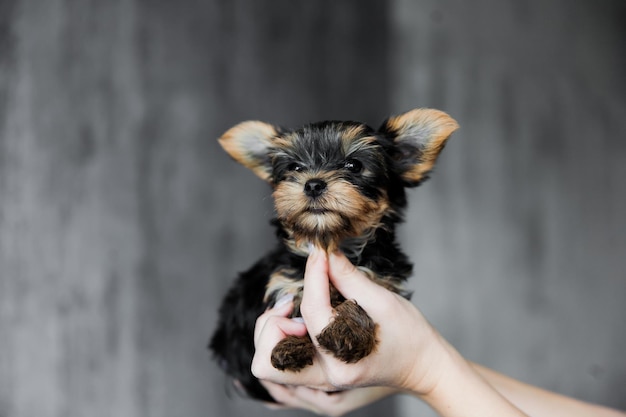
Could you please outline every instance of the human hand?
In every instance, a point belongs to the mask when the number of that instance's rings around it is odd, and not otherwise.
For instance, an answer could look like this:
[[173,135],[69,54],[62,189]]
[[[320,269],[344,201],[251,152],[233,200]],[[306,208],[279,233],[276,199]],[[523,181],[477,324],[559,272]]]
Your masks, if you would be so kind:
[[[443,417],[490,416],[526,416],[499,393],[476,372],[471,366],[425,319],[416,307],[404,298],[377,285],[350,263],[346,257],[336,253],[327,254],[318,250],[313,250],[307,262],[301,312],[306,324],[287,318],[293,306],[291,302],[278,306],[259,317],[255,329],[255,353],[252,364],[252,373],[262,381],[289,386],[303,386],[323,392],[308,391],[298,388],[287,388],[279,392],[277,387],[273,387],[275,393],[295,406],[323,412],[327,411],[320,404],[330,396],[324,393],[362,387],[382,386],[392,390],[406,391],[422,399]],[[348,364],[336,359],[318,346],[314,363],[299,372],[279,371],[271,366],[271,352],[276,343],[290,334],[303,335],[308,332],[315,344],[316,337],[334,316],[329,297],[329,281],[347,299],[355,299],[378,325],[378,344],[375,351],[356,363]],[[346,400],[342,410],[351,410],[362,404],[355,400],[358,392],[337,398]]]
[[[265,380],[259,380],[278,404],[268,403],[268,407],[274,409],[304,409],[319,414],[334,416],[341,416],[347,413],[377,401],[398,391],[392,388],[384,387],[370,387],[330,392],[301,385],[284,385]],[[287,319],[294,305],[288,297],[279,301],[274,308],[267,310],[257,321],[255,336],[255,341],[261,337],[279,340],[288,335],[306,335],[306,328],[302,321]],[[259,334],[262,330],[266,333],[262,336]]]
[[[385,386],[397,390],[410,390],[414,392],[428,392],[431,384],[436,383],[434,368],[446,352],[445,346],[438,334],[413,305],[402,297],[385,289],[371,281],[364,273],[351,264],[343,254],[335,253],[329,254],[314,248],[307,262],[305,277],[305,287],[301,307],[301,311],[306,325],[287,318],[292,306],[288,303],[268,311],[258,319],[255,331],[255,343],[256,351],[252,365],[252,372],[257,378],[284,385],[302,385],[323,391],[332,391],[371,386]],[[377,337],[379,342],[377,348],[373,353],[356,363],[347,364],[337,359],[319,347],[314,364],[297,373],[279,371],[271,366],[269,358],[273,347],[288,334],[303,335],[308,331],[315,344],[317,336],[333,319],[333,310],[330,304],[329,280],[345,298],[356,300],[379,325]]]

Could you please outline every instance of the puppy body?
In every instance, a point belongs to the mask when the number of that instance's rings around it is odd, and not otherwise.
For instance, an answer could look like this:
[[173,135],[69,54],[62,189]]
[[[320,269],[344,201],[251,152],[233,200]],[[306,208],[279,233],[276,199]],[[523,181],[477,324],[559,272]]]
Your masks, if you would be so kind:
[[[412,265],[396,243],[395,226],[401,219],[406,203],[405,188],[417,186],[426,179],[446,141],[458,125],[446,113],[429,109],[418,109],[387,119],[377,132],[363,123],[330,121],[312,124],[297,130],[285,130],[262,122],[252,121],[242,123],[230,129],[220,139],[220,143],[230,155],[272,186],[276,212],[275,224],[278,243],[273,250],[240,276],[226,295],[220,308],[218,325],[209,346],[224,371],[233,377],[249,396],[265,401],[274,401],[249,370],[254,352],[253,336],[256,318],[283,295],[293,294],[295,306],[293,316],[298,316],[308,247],[314,245],[328,251],[342,250],[353,263],[373,280],[388,289],[408,297],[402,286],[411,273]],[[354,301],[347,301],[331,287],[332,304],[335,309],[335,319],[317,338],[319,345],[345,362],[356,362],[376,349],[376,325]],[[297,371],[313,363],[315,350],[309,337],[289,337],[277,344],[272,354],[272,364],[279,370]]]

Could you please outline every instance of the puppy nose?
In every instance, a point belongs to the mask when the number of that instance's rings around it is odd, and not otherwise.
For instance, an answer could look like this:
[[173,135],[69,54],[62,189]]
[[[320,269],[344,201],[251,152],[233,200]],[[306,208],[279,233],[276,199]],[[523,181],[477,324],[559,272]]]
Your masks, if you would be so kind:
[[311,179],[306,182],[304,187],[304,191],[307,196],[315,198],[319,196],[323,193],[327,186],[326,182],[320,179]]

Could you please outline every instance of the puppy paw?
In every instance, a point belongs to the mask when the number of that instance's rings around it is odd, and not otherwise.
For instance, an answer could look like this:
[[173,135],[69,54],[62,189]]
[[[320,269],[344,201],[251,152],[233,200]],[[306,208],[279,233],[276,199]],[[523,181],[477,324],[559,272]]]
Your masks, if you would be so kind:
[[313,364],[313,360],[315,355],[315,348],[311,340],[308,336],[288,336],[276,345],[272,351],[271,358],[271,362],[273,367],[282,371],[287,370],[297,372],[306,367]]
[[378,342],[376,338],[377,325],[369,316],[362,307],[352,300],[348,300],[335,307],[336,315],[334,319],[317,337],[318,343],[325,349],[330,352],[339,359],[347,363],[353,363],[358,361],[367,356],[374,351]]

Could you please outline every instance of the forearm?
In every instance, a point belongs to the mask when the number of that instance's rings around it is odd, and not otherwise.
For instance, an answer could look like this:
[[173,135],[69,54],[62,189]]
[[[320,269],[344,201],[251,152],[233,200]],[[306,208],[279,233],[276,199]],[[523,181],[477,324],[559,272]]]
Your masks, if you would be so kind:
[[487,417],[491,416],[506,417],[520,417],[526,415],[499,392],[478,373],[471,364],[464,359],[458,352],[441,338],[441,343],[446,354],[441,357],[437,366],[433,367],[437,372],[427,376],[427,380],[422,379],[414,383],[410,392],[425,402],[442,417],[469,417],[474,416]]
[[501,374],[477,364],[470,363],[474,370],[478,373],[496,390],[519,408],[532,417],[625,417],[626,413],[591,404],[532,386]]

